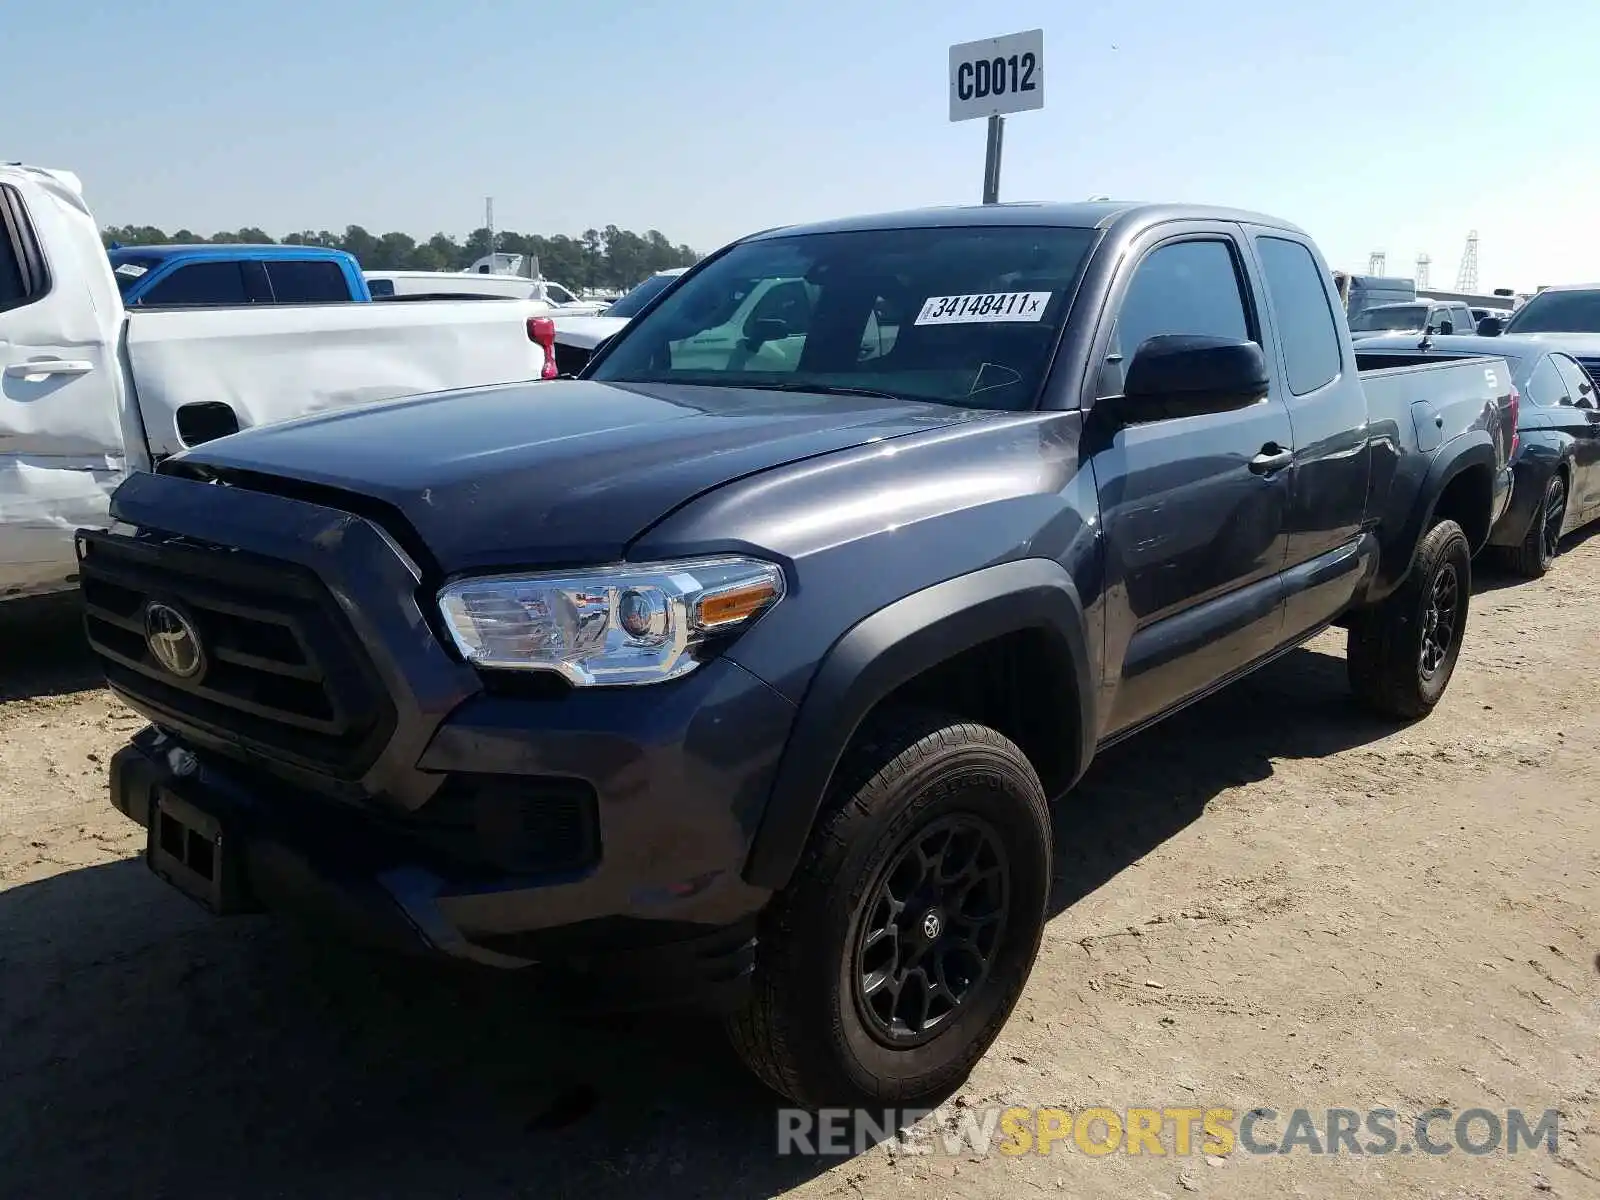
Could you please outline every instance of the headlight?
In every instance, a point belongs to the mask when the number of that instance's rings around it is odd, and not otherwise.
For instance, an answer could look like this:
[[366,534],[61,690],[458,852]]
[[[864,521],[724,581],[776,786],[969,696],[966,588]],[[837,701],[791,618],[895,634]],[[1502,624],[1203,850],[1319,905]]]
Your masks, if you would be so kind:
[[782,598],[786,584],[778,565],[748,558],[721,557],[556,573],[465,578],[447,585],[438,595],[439,608],[455,644],[469,664],[492,669],[556,671],[576,686],[638,684],[674,678],[695,669],[702,642],[746,625]]

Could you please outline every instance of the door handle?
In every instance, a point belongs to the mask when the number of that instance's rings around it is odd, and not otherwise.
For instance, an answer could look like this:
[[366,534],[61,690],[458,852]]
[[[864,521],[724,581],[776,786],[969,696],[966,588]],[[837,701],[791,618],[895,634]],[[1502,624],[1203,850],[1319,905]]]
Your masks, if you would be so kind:
[[1252,472],[1261,475],[1269,475],[1288,467],[1293,462],[1293,450],[1277,446],[1275,443],[1270,443],[1250,461],[1249,467]]
[[29,379],[54,375],[64,375],[75,376],[93,372],[95,363],[85,360],[70,360],[49,359],[7,364],[4,372],[7,377]]

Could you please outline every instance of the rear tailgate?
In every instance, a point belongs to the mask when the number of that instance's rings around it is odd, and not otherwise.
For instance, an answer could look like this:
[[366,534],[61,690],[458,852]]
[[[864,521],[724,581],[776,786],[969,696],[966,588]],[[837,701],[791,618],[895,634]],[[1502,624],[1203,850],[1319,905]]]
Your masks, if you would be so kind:
[[397,304],[345,304],[134,311],[128,314],[127,349],[138,405],[153,457],[176,453],[199,439],[196,430],[228,432],[228,417],[214,406],[227,405],[240,428],[268,424],[316,412],[428,392],[538,379],[544,355],[531,338],[527,319],[548,312],[542,304],[513,300],[472,300]]

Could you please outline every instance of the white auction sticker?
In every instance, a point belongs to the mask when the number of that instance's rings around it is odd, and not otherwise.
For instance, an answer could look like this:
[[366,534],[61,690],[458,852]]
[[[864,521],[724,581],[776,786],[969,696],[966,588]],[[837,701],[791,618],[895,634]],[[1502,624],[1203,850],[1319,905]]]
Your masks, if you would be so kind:
[[928,297],[913,323],[918,326],[951,323],[1036,322],[1041,320],[1053,293],[1045,291],[978,294]]
[[129,278],[138,278],[147,272],[148,268],[142,265],[134,263],[122,263],[115,268],[115,274]]

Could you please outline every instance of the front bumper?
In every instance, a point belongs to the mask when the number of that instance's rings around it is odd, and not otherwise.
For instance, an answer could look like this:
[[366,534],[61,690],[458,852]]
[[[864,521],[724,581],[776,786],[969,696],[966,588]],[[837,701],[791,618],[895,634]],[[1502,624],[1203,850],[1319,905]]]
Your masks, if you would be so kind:
[[[156,872],[221,916],[267,911],[288,916],[352,942],[393,952],[497,968],[532,968],[555,995],[614,1009],[681,1004],[726,1011],[743,1002],[753,964],[756,911],[720,925],[619,913],[552,927],[561,909],[551,901],[566,886],[583,890],[594,883],[523,873],[498,873],[463,861],[457,845],[321,796],[249,778],[230,765],[202,759],[179,740],[150,726],[112,757],[110,795],[116,808],[149,832],[146,860]],[[459,908],[486,902],[497,908],[514,931],[489,935],[462,928]],[[196,854],[192,847],[198,834],[204,843]]]

